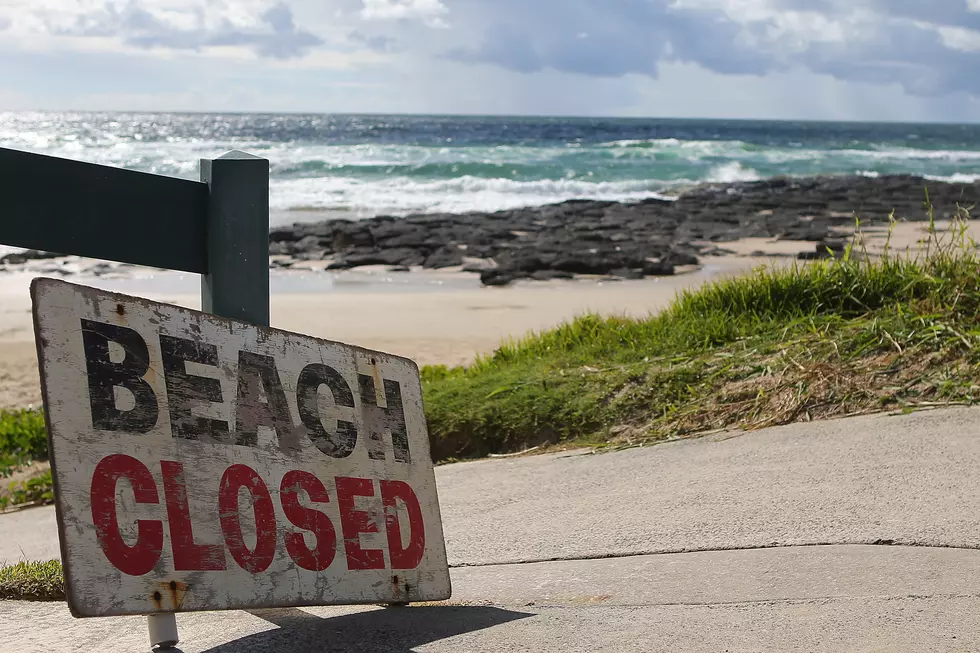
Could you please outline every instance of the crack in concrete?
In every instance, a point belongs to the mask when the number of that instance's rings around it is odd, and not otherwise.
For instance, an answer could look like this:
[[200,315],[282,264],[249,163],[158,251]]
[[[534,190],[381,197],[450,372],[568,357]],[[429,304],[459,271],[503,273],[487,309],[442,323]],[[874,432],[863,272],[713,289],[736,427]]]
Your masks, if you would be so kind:
[[616,559],[636,557],[704,553],[710,553],[798,548],[809,548],[855,546],[907,548],[927,548],[972,551],[980,551],[980,546],[952,545],[918,542],[905,542],[889,539],[877,539],[869,541],[853,541],[763,545],[701,548],[691,548],[660,550],[634,551],[582,555],[578,556],[533,558],[504,561],[449,564],[450,569],[455,569],[534,564],[553,562],[567,562]]
[[[662,602],[629,604],[621,603],[597,604],[577,604],[545,603],[521,604],[522,606],[536,609],[587,610],[618,608],[683,607],[735,607],[744,606],[808,604],[836,602],[865,601],[871,600],[882,601],[905,600],[942,600],[971,599],[980,600],[980,593],[969,594],[955,593],[942,593],[927,595],[912,594],[908,595],[883,595],[835,596],[753,599],[733,601],[678,602]],[[495,605],[505,606],[510,604],[504,603],[495,603]]]

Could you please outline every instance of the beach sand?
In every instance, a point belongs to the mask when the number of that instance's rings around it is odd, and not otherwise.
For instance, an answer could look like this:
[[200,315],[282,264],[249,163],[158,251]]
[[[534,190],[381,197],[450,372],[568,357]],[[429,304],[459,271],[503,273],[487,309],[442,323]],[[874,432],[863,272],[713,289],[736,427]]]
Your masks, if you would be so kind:
[[[555,326],[588,312],[639,317],[655,313],[668,305],[678,292],[720,277],[742,274],[762,265],[792,265],[798,252],[814,250],[814,243],[749,239],[723,245],[739,256],[704,257],[702,268],[675,276],[633,281],[602,281],[588,280],[520,283],[504,288],[482,288],[474,275],[451,272],[416,272],[394,276],[378,269],[332,277],[323,272],[301,275],[273,272],[271,322],[274,327],[406,356],[421,364],[459,365],[472,361],[476,356],[492,352],[501,342]],[[26,272],[0,275],[0,408],[39,404],[40,398],[29,293],[30,279],[38,275]],[[179,283],[161,282],[159,272],[153,281],[72,276],[67,280],[199,309],[198,278],[183,274]],[[915,250],[917,241],[925,236],[923,223],[901,223],[892,234],[893,251]],[[887,232],[878,229],[867,234],[869,252],[880,252]]]
[[[640,281],[603,281],[588,280],[523,283],[504,288],[483,288],[469,275],[459,275],[457,287],[427,289],[424,285],[389,290],[377,285],[358,290],[311,291],[274,293],[271,300],[271,322],[274,327],[409,357],[419,363],[457,365],[472,361],[478,355],[491,352],[503,341],[554,326],[588,312],[610,315],[646,316],[667,306],[679,290],[700,285],[711,278],[742,273],[766,261],[759,259],[724,257],[707,260],[704,268],[679,275]],[[0,408],[39,404],[40,395],[29,293],[30,273],[0,276]],[[198,295],[162,291],[151,286],[141,293],[138,283],[127,283],[121,291],[196,309],[201,306]],[[74,283],[120,290],[111,279],[67,277]]]

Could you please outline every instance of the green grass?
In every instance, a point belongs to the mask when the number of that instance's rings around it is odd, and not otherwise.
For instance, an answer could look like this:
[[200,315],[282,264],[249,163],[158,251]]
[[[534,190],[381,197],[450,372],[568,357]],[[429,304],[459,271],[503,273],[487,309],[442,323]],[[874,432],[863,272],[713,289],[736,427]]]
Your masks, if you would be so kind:
[[53,482],[50,469],[46,469],[37,475],[18,481],[9,484],[5,491],[0,491],[0,512],[12,506],[42,505],[53,503],[54,499]]
[[44,562],[21,562],[13,565],[0,567],[0,599],[43,601],[65,600],[64,578],[61,563],[56,560]]
[[[32,468],[23,473],[33,462],[48,460],[48,445],[43,414],[40,409],[5,410],[0,411],[0,484],[0,512],[11,506],[30,504],[36,505],[53,502],[53,488],[50,470]],[[19,472],[20,478],[3,484],[1,479],[6,479]]]
[[558,443],[633,445],[729,427],[750,428],[885,409],[949,403],[974,403],[980,396],[980,322],[980,275],[975,243],[965,236],[966,212],[943,235],[932,229],[927,250],[919,256],[890,253],[878,258],[849,249],[844,258],[785,268],[762,269],[749,276],[718,282],[681,295],[666,311],[645,319],[610,318],[588,315],[551,330],[506,345],[467,368],[428,367],[423,370],[423,388],[435,459],[469,458]]
[[20,410],[0,410],[0,478],[8,477],[18,468],[37,460],[48,460],[48,446],[43,415],[39,409],[24,409]]

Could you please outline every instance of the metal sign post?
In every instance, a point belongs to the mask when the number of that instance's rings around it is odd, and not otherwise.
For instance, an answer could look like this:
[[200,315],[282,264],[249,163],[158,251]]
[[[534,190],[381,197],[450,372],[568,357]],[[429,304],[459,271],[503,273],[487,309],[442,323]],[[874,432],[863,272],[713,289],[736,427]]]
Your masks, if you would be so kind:
[[[268,326],[270,317],[268,257],[269,209],[269,161],[237,150],[215,159],[201,159],[200,164],[200,180],[208,187],[204,240],[208,272],[202,276],[201,297],[203,311],[261,326]],[[180,641],[174,612],[147,616],[151,647],[173,647]]]

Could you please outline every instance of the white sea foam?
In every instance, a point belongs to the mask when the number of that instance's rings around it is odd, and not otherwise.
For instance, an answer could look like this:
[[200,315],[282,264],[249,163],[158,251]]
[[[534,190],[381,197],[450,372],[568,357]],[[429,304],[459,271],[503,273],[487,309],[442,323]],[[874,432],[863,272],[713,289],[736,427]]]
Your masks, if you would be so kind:
[[740,162],[734,161],[711,168],[706,180],[715,183],[730,183],[744,181],[756,181],[762,178],[757,171],[753,169],[743,167]]
[[924,178],[935,181],[954,183],[972,184],[980,182],[980,174],[955,173],[947,176],[924,175]]
[[627,201],[656,197],[668,198],[661,193],[670,185],[651,181],[591,182],[570,179],[556,180],[522,181],[501,178],[493,179],[466,176],[454,179],[423,182],[403,177],[372,180],[332,177],[274,180],[271,190],[271,202],[277,222],[290,222],[294,218],[281,212],[289,208],[330,209],[345,208],[355,217],[364,217],[384,213],[396,215],[427,212],[446,212],[491,211],[545,204],[580,198]]
[[684,141],[674,138],[666,138],[664,139],[630,139],[613,141],[601,143],[597,147],[615,148],[636,147],[675,147],[685,143],[689,143],[694,141]]
[[681,140],[674,138],[665,139],[623,140],[599,144],[597,148],[610,150],[615,158],[630,158],[661,157],[665,155],[672,155],[694,161],[707,157],[728,157],[737,158],[752,154],[756,149],[743,141],[733,140]]
[[849,149],[828,151],[828,154],[836,156],[900,161],[905,160],[943,161],[957,162],[968,161],[980,161],[980,151],[962,150],[933,150],[910,148],[884,148],[869,150],[857,150]]
[[[564,143],[533,134],[504,142],[489,132],[464,144],[465,138],[432,138],[430,131],[420,130],[418,140],[403,130],[417,121],[383,123],[368,119],[346,131],[308,131],[330,118],[273,118],[306,126],[292,131],[265,131],[257,126],[269,117],[219,116],[36,114],[0,114],[0,146],[197,180],[199,161],[238,148],[269,159],[272,173],[271,196],[276,216],[290,209],[342,210],[353,217],[433,211],[489,211],[582,198],[629,201],[649,197],[701,182],[724,183],[755,180],[775,175],[858,174],[870,177],[895,173],[923,174],[938,181],[980,182],[980,152],[975,139],[962,141],[964,149],[921,149],[907,146],[909,139],[872,145],[873,128],[864,142],[853,141],[843,149],[820,149],[818,138],[773,138],[774,147],[741,140],[745,132],[717,130],[729,140],[705,138],[717,131],[699,130],[700,141],[675,138],[611,140],[596,146],[586,135]],[[957,140],[922,139],[936,147],[956,148]],[[644,132],[610,131],[610,138]],[[383,130],[397,127],[390,140]]]

